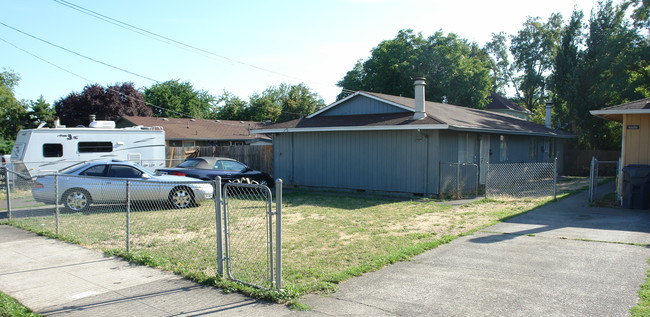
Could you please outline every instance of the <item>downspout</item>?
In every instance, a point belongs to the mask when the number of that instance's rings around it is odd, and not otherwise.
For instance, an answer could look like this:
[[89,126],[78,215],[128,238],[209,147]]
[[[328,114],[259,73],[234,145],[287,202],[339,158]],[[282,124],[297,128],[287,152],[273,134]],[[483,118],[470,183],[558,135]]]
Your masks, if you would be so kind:
[[422,136],[426,139],[425,146],[425,153],[424,174],[424,181],[425,197],[429,192],[429,188],[428,190],[429,184],[429,136],[426,134],[422,133],[420,129],[417,129],[417,133]]

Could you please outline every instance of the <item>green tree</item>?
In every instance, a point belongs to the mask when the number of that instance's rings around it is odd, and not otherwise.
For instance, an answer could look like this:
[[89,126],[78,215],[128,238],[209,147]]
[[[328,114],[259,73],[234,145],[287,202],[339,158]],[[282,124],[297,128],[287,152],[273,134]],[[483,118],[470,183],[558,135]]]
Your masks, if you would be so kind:
[[61,123],[68,126],[88,125],[90,115],[96,115],[97,120],[115,120],[124,115],[139,116],[152,116],[152,109],[146,105],[143,96],[133,85],[133,83],[124,83],[106,87],[96,84],[86,86],[81,93],[74,92],[64,98],[62,98],[54,103],[55,110],[61,120]]
[[478,108],[484,108],[487,103],[485,99],[493,85],[493,79],[489,76],[494,63],[487,53],[475,44],[471,44],[452,33],[445,35],[439,31],[425,39],[420,32],[416,34],[411,29],[399,31],[395,39],[383,41],[372,50],[370,58],[363,63],[359,62],[336,84],[345,90],[363,90],[410,97],[414,96],[412,77],[424,75],[427,81],[426,100],[444,102]]
[[556,13],[551,15],[546,23],[541,22],[539,17],[529,17],[524,24],[522,29],[515,35],[511,37],[510,51],[513,57],[512,68],[517,75],[513,77],[518,96],[529,110],[534,111],[536,107],[542,105],[547,97],[546,89],[547,79],[553,69],[553,63],[560,38],[562,26],[562,19],[561,15]]
[[218,106],[217,113],[217,118],[224,120],[246,120],[244,111],[247,105],[245,101],[231,93],[226,91],[222,95],[218,97],[217,102]]
[[27,112],[27,106],[25,102],[17,100],[15,97],[14,90],[20,79],[19,75],[10,70],[3,69],[0,73],[0,139],[6,141],[14,140],[18,132],[27,126],[29,122]]
[[31,127],[36,127],[43,122],[52,124],[56,116],[55,109],[50,104],[46,102],[42,95],[35,101],[30,101],[30,106],[28,111],[28,115],[31,122]]
[[145,89],[143,94],[146,101],[153,106],[153,115],[161,117],[186,117],[208,119],[212,119],[216,118],[216,109],[214,105],[216,98],[205,91],[201,90],[195,90],[189,81],[181,82],[178,80],[170,80],[163,83],[155,84]]
[[626,16],[629,7],[625,4],[616,6],[610,1],[600,2],[588,21],[587,33],[583,36],[581,24],[582,14],[575,11],[568,25],[563,28],[561,42],[554,63],[555,72],[551,77],[553,97],[559,120],[570,124],[571,130],[578,136],[578,147],[590,149],[616,149],[620,147],[621,128],[619,123],[609,121],[590,115],[588,111],[616,105],[650,96],[650,83],[647,66],[650,61],[647,37],[643,36]]

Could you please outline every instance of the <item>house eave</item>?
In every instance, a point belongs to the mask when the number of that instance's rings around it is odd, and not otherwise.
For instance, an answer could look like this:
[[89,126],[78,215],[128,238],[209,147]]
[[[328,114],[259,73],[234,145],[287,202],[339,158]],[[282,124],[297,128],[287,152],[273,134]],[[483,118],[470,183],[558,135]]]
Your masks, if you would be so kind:
[[491,129],[477,128],[457,126],[449,126],[449,130],[457,131],[470,132],[484,133],[501,134],[518,135],[535,136],[548,137],[569,139],[571,138],[575,138],[575,135],[562,135],[543,132],[536,132],[518,131],[498,129]]
[[622,122],[623,120],[623,115],[640,114],[650,114],[650,109],[623,109],[619,110],[592,110],[589,112],[593,115],[609,120],[613,121]]
[[425,124],[421,125],[395,126],[396,125],[385,126],[356,126],[334,127],[301,128],[266,129],[262,130],[251,130],[252,133],[262,134],[285,133],[308,132],[329,132],[352,131],[379,131],[402,130],[441,130],[450,128],[447,124]]

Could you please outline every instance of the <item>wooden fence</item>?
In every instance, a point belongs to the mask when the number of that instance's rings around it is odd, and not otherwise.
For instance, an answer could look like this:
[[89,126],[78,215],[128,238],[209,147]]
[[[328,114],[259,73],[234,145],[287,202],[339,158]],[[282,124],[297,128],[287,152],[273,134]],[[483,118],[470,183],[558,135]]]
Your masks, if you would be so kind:
[[[622,153],[619,151],[593,150],[564,149],[564,158],[563,175],[581,176],[589,176],[590,165],[592,157],[596,157],[600,161],[617,161]],[[613,173],[612,175],[615,175],[615,167],[611,171],[607,171]]]
[[247,164],[250,168],[266,172],[273,175],[273,149],[272,145],[261,145],[257,146],[245,145],[239,145],[235,146],[221,146],[191,147],[166,147],[166,163],[167,167],[173,167],[180,163],[189,157],[203,156],[214,157],[225,157],[234,159]]

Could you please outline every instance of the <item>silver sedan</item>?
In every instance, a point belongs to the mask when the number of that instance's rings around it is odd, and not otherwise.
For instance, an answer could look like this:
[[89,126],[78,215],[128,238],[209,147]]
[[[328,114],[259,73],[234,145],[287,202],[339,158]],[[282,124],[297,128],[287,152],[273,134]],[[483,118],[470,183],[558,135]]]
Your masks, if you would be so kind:
[[166,175],[162,176],[155,175],[144,168],[134,163],[122,161],[96,161],[71,168],[56,176],[52,175],[38,177],[32,188],[32,195],[36,201],[47,203],[56,203],[56,193],[55,178],[58,184],[59,201],[63,203],[66,208],[75,211],[82,211],[94,203],[125,203],[127,199],[127,179],[129,186],[128,194],[131,201],[167,201],[175,208],[184,208],[192,206],[198,202],[212,198],[214,190],[212,184],[187,177]]

